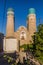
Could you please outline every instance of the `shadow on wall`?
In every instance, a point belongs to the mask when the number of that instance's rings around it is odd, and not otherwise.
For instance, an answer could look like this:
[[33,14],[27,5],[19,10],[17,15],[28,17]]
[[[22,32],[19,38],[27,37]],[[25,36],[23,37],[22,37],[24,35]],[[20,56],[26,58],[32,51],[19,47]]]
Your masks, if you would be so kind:
[[0,52],[4,51],[3,50],[3,44],[4,34],[2,33],[0,33]]

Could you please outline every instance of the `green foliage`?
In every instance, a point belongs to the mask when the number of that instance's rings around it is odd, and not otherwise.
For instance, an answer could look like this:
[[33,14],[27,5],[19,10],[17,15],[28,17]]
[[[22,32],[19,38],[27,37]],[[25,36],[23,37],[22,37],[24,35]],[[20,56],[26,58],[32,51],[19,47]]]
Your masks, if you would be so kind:
[[11,62],[9,58],[8,61],[9,64]]
[[43,24],[40,24],[37,29],[37,31],[32,38],[33,38],[33,51],[34,53],[35,51],[34,56],[38,58],[38,60],[41,60],[42,62],[43,58],[43,54],[42,56],[43,52]]
[[5,58],[7,55],[2,56]]
[[40,63],[43,64],[43,55],[39,55],[41,56],[35,58],[38,60],[39,60]]
[[38,57],[41,55],[40,49],[39,51],[38,49],[35,53],[35,56]]
[[33,45],[31,44],[29,44],[29,48],[32,49],[33,47]]
[[24,48],[24,50],[28,50],[26,49],[29,48],[29,45],[25,44],[21,46],[20,47],[20,48]]
[[[10,64],[12,65],[16,65],[15,62],[16,63],[13,58],[12,57],[8,55],[4,55],[3,57],[5,60],[6,61]],[[14,63],[11,63],[13,62],[14,60]]]

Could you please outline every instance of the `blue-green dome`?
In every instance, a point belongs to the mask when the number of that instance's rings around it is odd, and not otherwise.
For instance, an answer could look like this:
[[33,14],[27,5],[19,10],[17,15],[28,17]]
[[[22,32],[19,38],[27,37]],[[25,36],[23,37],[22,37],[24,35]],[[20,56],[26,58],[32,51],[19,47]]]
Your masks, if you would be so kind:
[[13,9],[11,8],[9,8],[8,11],[13,11]]
[[35,14],[35,9],[34,8],[30,8],[29,10],[29,14]]
[[14,14],[14,10],[11,8],[10,7],[7,11],[7,15],[12,14]]

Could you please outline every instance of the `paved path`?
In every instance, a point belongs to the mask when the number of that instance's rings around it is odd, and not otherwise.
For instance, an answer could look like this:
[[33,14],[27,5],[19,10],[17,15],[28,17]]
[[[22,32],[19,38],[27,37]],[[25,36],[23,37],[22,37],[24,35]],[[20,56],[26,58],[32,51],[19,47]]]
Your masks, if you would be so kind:
[[[26,53],[22,52],[19,53],[20,57],[19,55],[20,59],[20,61],[23,62],[23,57],[27,58],[26,57]],[[40,65],[40,63],[33,58],[32,59],[30,58],[31,54],[29,54],[28,57],[30,60],[31,61],[37,65]]]
[[29,60],[33,62],[37,65],[40,65],[38,61],[35,61],[34,57],[33,59],[31,59]]

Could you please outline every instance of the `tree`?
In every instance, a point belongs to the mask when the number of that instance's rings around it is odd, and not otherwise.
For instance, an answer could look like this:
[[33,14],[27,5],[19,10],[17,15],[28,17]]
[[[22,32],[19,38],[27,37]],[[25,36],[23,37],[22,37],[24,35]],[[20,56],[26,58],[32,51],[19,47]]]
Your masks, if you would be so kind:
[[[37,28],[37,32],[34,34],[32,38],[33,38],[33,50],[35,58],[36,57],[40,57],[41,59],[43,56],[43,24],[40,24]],[[43,60],[43,59],[42,59],[42,60]]]

